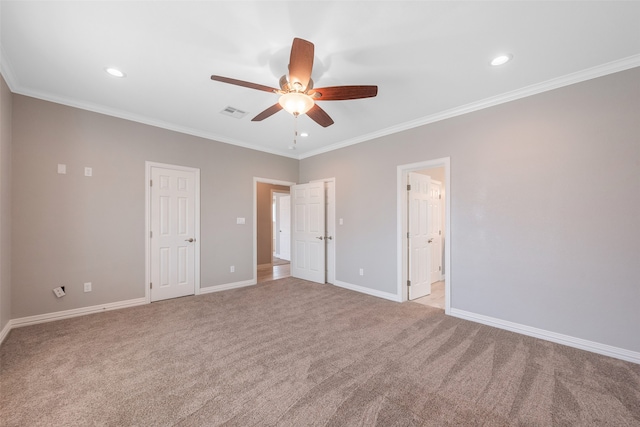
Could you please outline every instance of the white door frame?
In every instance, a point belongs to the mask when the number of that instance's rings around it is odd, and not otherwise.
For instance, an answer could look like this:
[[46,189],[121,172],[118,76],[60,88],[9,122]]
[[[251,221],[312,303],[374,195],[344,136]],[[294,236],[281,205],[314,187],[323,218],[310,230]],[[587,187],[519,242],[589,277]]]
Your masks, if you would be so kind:
[[397,294],[401,302],[408,301],[407,276],[408,255],[407,246],[407,181],[408,173],[436,167],[445,167],[445,215],[444,219],[445,227],[445,245],[444,249],[445,255],[445,314],[449,314],[451,309],[451,258],[450,254],[451,240],[450,202],[451,196],[450,157],[442,158],[397,166],[397,288]]
[[277,185],[287,186],[291,186],[296,184],[295,182],[285,181],[258,177],[254,177],[253,180],[253,259],[252,263],[253,269],[253,273],[252,284],[257,284],[257,187],[258,183],[263,183]]
[[152,275],[151,270],[151,239],[150,235],[151,231],[151,188],[150,184],[151,176],[151,168],[155,167],[185,171],[193,172],[195,179],[195,199],[194,258],[195,267],[194,288],[194,295],[200,295],[200,247],[201,243],[200,232],[200,169],[191,167],[176,165],[145,161],[145,234],[144,238],[145,244],[145,282],[144,286],[146,303],[151,303],[150,283]]

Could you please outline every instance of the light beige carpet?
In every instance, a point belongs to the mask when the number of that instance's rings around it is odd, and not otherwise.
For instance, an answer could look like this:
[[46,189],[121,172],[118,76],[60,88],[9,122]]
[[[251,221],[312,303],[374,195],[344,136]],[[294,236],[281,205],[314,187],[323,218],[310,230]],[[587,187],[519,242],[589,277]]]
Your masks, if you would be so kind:
[[334,287],[287,278],[247,288],[178,299],[12,330],[0,350],[0,413],[2,426],[444,426],[481,426],[522,425],[531,426],[640,426],[640,366],[446,316],[439,310],[412,303],[399,304]]

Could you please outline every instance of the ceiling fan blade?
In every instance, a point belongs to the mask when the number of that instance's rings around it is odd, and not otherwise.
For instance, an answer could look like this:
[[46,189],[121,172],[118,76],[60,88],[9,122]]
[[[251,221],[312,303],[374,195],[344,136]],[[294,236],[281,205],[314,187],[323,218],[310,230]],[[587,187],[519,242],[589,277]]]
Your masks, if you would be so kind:
[[311,42],[298,38],[294,38],[290,55],[289,66],[289,84],[295,89],[296,82],[302,86],[300,90],[304,90],[308,86],[312,70],[314,58],[314,46]]
[[261,121],[267,118],[281,110],[282,110],[282,106],[278,103],[277,103],[272,106],[268,108],[253,118],[251,121]]
[[378,91],[378,87],[373,85],[355,85],[353,86],[340,86],[320,88],[315,89],[309,94],[313,96],[315,101],[336,100],[347,100],[375,97]]
[[328,114],[316,104],[306,113],[309,117],[317,123],[324,127],[327,127],[333,124],[334,122]]
[[221,82],[240,86],[258,90],[270,92],[277,92],[277,89],[262,85],[254,83],[244,81],[231,78],[213,75],[211,77],[212,80]]

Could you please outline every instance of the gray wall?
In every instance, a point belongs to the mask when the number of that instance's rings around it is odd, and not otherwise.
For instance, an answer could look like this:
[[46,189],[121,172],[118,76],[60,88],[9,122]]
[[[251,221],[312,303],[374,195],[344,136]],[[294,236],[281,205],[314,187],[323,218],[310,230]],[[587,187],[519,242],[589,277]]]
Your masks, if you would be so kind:
[[[336,177],[336,216],[344,219],[344,226],[338,226],[337,280],[395,294],[396,284],[396,166],[446,157],[451,158],[451,180],[446,185],[451,197],[451,288],[452,308],[640,352],[640,131],[640,68],[634,69],[595,79],[305,159],[300,162],[300,183],[329,176]],[[358,276],[358,267],[364,267],[366,276]]]
[[0,74],[0,332],[4,329],[11,318],[11,197],[11,145],[12,95],[3,77]]
[[[12,316],[16,318],[144,297],[145,273],[145,160],[201,168],[201,287],[207,287],[251,280],[253,276],[253,177],[257,177],[296,182],[298,177],[298,161],[136,123],[18,95],[13,95],[13,237]],[[66,286],[67,296],[55,299],[51,289],[60,285]],[[67,164],[67,175],[57,174],[57,163]],[[83,293],[83,282],[93,282],[92,293]],[[84,177],[84,166],[93,167],[93,177]],[[246,225],[236,225],[236,217],[246,217]],[[229,265],[235,265],[235,273],[229,273]]]

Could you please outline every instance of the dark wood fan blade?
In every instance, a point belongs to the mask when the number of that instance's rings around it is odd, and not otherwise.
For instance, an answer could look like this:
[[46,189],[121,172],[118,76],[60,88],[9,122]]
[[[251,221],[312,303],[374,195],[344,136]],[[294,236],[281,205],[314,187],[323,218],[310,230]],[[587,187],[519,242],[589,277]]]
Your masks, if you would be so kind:
[[324,127],[327,127],[333,124],[334,122],[328,114],[316,104],[306,113],[309,117],[317,123]]
[[213,75],[211,77],[212,80],[221,82],[240,86],[258,90],[270,92],[277,92],[277,89],[262,85],[254,83],[244,81],[231,78]]
[[[313,89],[313,96],[315,101],[340,100],[345,100],[367,98],[376,96],[378,91],[378,87],[370,85],[358,85],[354,86],[339,86]],[[320,94],[319,98],[315,93]]]
[[314,46],[311,42],[298,38],[294,38],[290,55],[289,68],[289,83],[295,90],[295,84],[298,83],[302,86],[301,90],[304,90],[308,85],[311,75],[314,57]]
[[282,106],[278,103],[277,103],[262,112],[252,119],[252,121],[261,121],[267,118],[281,110],[282,110]]

